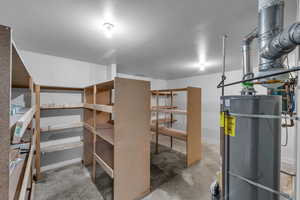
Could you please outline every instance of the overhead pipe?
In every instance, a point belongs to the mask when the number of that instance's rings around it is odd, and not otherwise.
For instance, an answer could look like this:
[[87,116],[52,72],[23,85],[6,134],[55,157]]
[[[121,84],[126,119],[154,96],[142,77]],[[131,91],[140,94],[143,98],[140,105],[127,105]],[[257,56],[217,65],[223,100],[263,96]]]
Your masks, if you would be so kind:
[[253,69],[251,63],[251,54],[250,56],[251,50],[251,43],[252,43],[254,39],[258,37],[258,31],[256,27],[250,34],[249,34],[244,38],[242,46],[243,56],[243,72],[244,76],[243,79],[249,77],[249,76],[253,77]]
[[267,58],[262,55],[266,53],[265,49],[269,44],[272,40],[276,36],[281,33],[283,29],[284,17],[284,2],[281,0],[258,0],[259,8],[259,21],[258,32],[259,38],[258,36],[259,56],[259,71],[268,71],[274,69],[283,69],[283,60],[281,57],[275,58]]
[[261,50],[261,56],[267,59],[277,59],[289,53],[294,50],[297,46],[298,45],[300,45],[300,24],[299,22],[293,24],[288,27],[282,32],[276,36],[262,49]]

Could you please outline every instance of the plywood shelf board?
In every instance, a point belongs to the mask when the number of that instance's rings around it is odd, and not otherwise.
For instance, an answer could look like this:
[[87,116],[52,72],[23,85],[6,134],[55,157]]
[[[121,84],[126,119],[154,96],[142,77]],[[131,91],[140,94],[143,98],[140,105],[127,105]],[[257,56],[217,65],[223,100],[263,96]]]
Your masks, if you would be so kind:
[[[115,130],[114,161],[115,165],[114,172],[114,198],[118,200],[121,199],[127,200],[136,199],[149,191],[150,187],[150,145],[151,135],[149,134],[150,126],[150,82],[145,81],[117,78],[115,80],[115,103],[114,107],[115,111]],[[134,174],[134,176],[130,176],[130,174]]]
[[[185,131],[180,130],[172,128],[163,127],[159,127],[158,132],[163,135],[175,137],[175,138],[186,141],[187,139],[187,132]],[[151,126],[151,131],[156,132],[156,128],[155,126]]]
[[81,136],[76,136],[74,137],[67,138],[55,140],[45,142],[41,142],[41,151],[45,152],[46,151],[54,151],[56,149],[64,149],[68,147],[73,146],[75,143],[75,147],[79,146],[81,146],[76,144],[80,144],[82,139]]
[[166,113],[179,114],[186,115],[187,113],[187,111],[186,110],[172,109],[157,109],[159,110],[155,109],[151,109],[152,112],[157,112]]
[[75,104],[42,104],[40,108],[43,110],[54,109],[72,109],[81,108],[85,107],[83,105],[83,103],[79,103]]
[[95,153],[94,155],[97,162],[108,175],[112,178],[114,178],[114,172],[112,168],[106,163],[104,163],[106,162],[102,160],[100,156],[99,156]]
[[202,119],[202,114],[201,116],[202,110],[202,95],[201,91],[202,92],[200,88],[190,87],[188,87],[187,102],[187,113],[188,111],[187,118],[187,166],[190,166],[196,163],[201,160],[202,156],[202,148],[201,135],[202,123],[201,125]]
[[62,86],[46,85],[40,85],[41,89],[44,90],[64,90],[73,91],[71,90],[76,91],[83,91],[84,89],[85,88],[75,87],[68,87]]
[[103,105],[95,104],[94,107],[95,110],[109,113],[113,113],[113,106],[109,105]]
[[114,83],[115,85],[114,80],[110,80],[112,81],[108,81],[96,84],[97,91],[105,90],[109,90],[114,88]]
[[84,108],[94,110],[94,104],[84,103]]
[[19,88],[29,88],[30,79],[30,75],[17,49],[15,44],[13,42],[12,45],[12,87]]
[[179,107],[175,106],[152,106],[152,108],[150,109],[155,110],[160,109],[158,110],[163,109],[176,109]]
[[173,89],[167,89],[157,90],[153,90],[150,92],[157,94],[155,93],[169,92],[183,92],[188,90],[188,88],[175,88]]
[[22,181],[22,185],[20,191],[19,200],[25,200],[26,198],[27,191],[29,182],[32,177],[31,172],[32,174],[32,167],[34,155],[35,150],[34,146],[36,139],[36,135],[35,133],[32,140],[32,144],[33,144],[30,150],[29,155],[27,161],[27,163],[24,175],[24,179]]
[[[176,119],[166,118],[160,118],[162,119],[158,119],[158,124],[162,124],[171,123],[172,122],[173,123],[177,121]],[[156,119],[152,119],[154,120],[151,120],[151,123],[152,125],[156,124],[157,120]]]
[[65,124],[67,123],[61,124],[51,125],[43,127],[41,127],[41,132],[45,132],[52,131],[62,130],[72,128],[78,128],[83,127],[83,122],[74,122],[76,123]]
[[108,142],[112,145],[114,145],[114,129],[113,125],[109,124],[102,124],[104,125],[100,125],[96,126],[96,134],[103,139]]

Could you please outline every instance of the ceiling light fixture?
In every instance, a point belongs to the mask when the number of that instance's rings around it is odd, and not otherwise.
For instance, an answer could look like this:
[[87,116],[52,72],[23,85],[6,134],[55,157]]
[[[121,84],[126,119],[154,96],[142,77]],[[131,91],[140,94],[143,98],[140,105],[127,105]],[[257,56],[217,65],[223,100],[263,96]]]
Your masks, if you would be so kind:
[[200,71],[204,71],[206,66],[205,63],[200,63]]
[[104,34],[107,38],[112,38],[114,26],[112,23],[110,23],[107,22],[103,24],[103,28]]

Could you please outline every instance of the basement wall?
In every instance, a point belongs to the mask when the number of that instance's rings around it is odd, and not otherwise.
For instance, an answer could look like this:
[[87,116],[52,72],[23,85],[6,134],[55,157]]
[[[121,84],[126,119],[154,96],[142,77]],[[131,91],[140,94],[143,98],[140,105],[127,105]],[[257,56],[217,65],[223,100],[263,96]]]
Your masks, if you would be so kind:
[[[65,58],[26,51],[21,51],[21,55],[28,70],[32,76],[35,83],[42,85],[70,87],[82,87],[99,82],[105,81],[108,75],[106,66]],[[41,128],[45,128],[49,126],[78,123],[82,121],[82,109],[67,109],[65,110],[49,110],[41,112]],[[83,98],[82,92],[74,91],[58,91],[48,90],[41,93],[41,104],[62,104],[71,103],[73,104],[82,102]]]
[[149,78],[150,77],[145,77],[132,75],[120,73],[117,73],[117,76],[123,78],[133,79],[149,81],[151,82],[151,90],[163,89],[167,89],[167,81],[165,80]]
[[[202,124],[203,138],[204,142],[211,144],[219,144],[219,119],[220,103],[221,89],[217,89],[217,85],[221,79],[221,73],[214,73],[216,74],[203,75],[173,80],[168,80],[167,84],[167,88],[179,88],[191,86],[196,87],[202,88],[202,109],[203,113]],[[295,156],[294,147],[295,133],[294,128],[289,128],[288,133],[288,147],[282,147],[282,161],[292,164],[296,161],[294,160]],[[226,73],[227,78],[226,83],[241,80],[242,74],[241,69],[236,71],[231,71]],[[241,90],[241,85],[235,85],[225,89],[225,95],[239,95]],[[185,97],[179,95],[174,104],[184,105]],[[260,86],[256,86],[256,90],[258,91],[258,94],[266,94],[266,88]],[[286,135],[285,136],[286,130],[282,128],[282,143],[284,143]],[[180,115],[175,118],[180,120]],[[178,122],[183,121],[183,118]]]

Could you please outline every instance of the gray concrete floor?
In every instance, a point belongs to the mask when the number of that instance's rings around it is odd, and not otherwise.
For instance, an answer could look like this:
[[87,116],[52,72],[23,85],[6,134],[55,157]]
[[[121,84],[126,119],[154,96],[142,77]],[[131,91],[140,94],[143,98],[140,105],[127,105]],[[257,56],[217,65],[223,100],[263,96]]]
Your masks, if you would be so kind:
[[[218,145],[213,145],[203,144],[203,158],[201,162],[187,169],[183,167],[185,147],[185,142],[174,140],[174,151],[169,149],[170,140],[168,137],[160,136],[160,144],[165,146],[160,146],[160,154],[157,156],[152,153],[151,160],[151,186],[152,192],[142,200],[211,200],[209,190],[210,185],[214,178],[216,173],[219,169],[219,149]],[[35,200],[111,200],[111,195],[112,189],[109,188],[112,182],[104,172],[98,170],[99,177],[96,180],[96,185],[92,183],[88,169],[85,168],[78,164],[43,173],[43,180],[36,185]],[[290,194],[292,186],[290,177],[286,176],[282,176],[281,182],[282,191]]]
[[[209,188],[219,168],[218,145],[211,145],[203,144],[203,160],[199,163],[187,169],[182,168],[182,163],[178,163],[178,168],[174,170],[177,173],[169,173],[170,171],[163,172],[166,178],[152,176],[151,180],[152,188],[152,192],[142,200],[210,200]],[[74,165],[46,172],[43,175],[43,180],[36,185],[35,200],[108,200],[107,195],[99,192],[99,184],[94,185],[91,180],[88,170],[80,165]],[[162,161],[166,160],[166,155],[172,157],[172,152],[164,151],[165,147],[161,147],[162,156],[152,157],[152,161],[157,166],[162,168],[164,167]],[[174,150],[184,153],[185,151],[185,142],[175,140],[174,145]],[[160,144],[168,146],[170,141],[168,137],[160,136]],[[168,166],[173,170],[177,167],[173,164]]]

